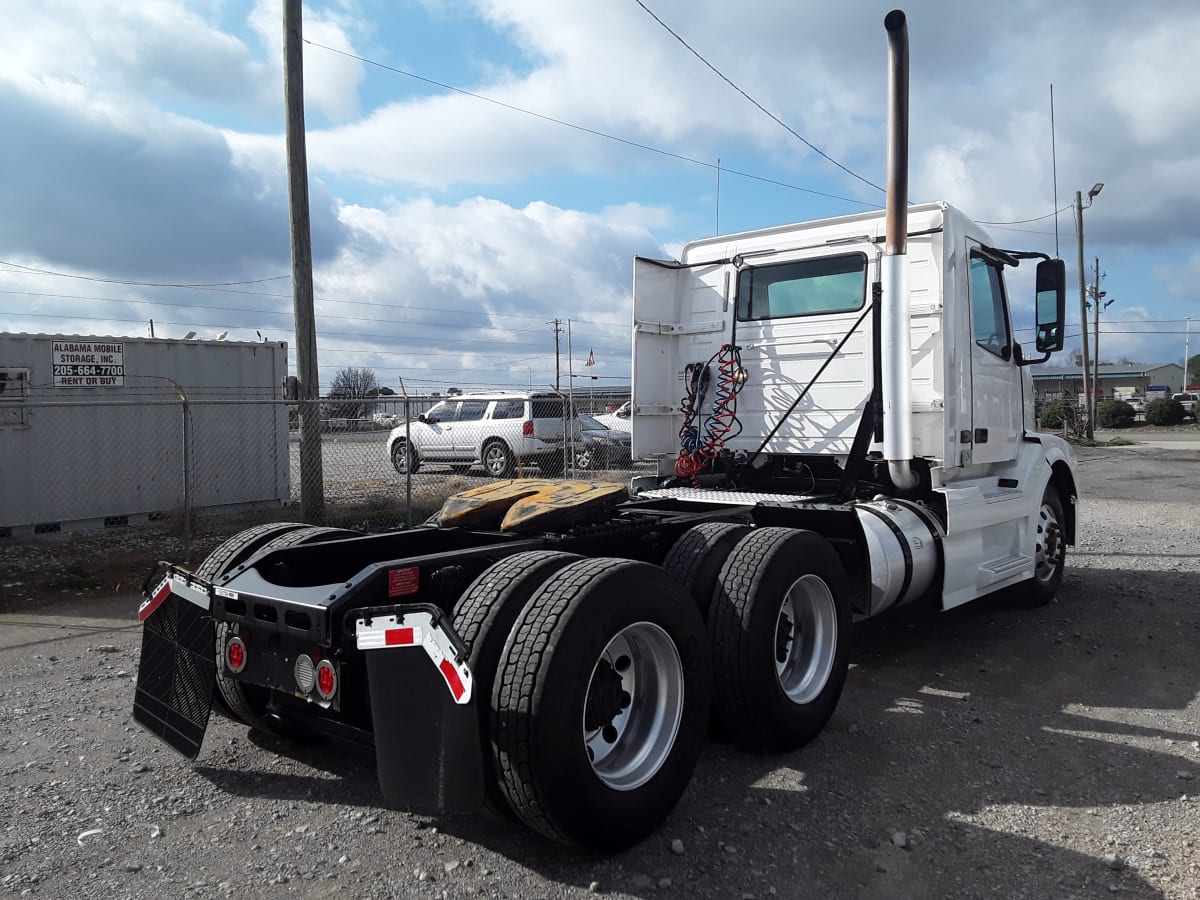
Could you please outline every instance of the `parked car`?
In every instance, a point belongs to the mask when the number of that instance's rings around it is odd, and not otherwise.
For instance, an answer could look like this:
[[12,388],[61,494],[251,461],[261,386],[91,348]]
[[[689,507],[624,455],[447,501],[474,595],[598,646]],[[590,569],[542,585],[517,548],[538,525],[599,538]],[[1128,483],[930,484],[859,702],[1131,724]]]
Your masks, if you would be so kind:
[[582,441],[576,448],[574,460],[577,469],[596,469],[626,467],[631,463],[631,432],[607,427],[596,418],[588,415],[580,414],[579,419],[582,426]]
[[[399,473],[416,473],[425,463],[447,463],[455,470],[464,472],[479,463],[494,477],[511,477],[519,466],[537,464],[544,473],[555,474],[562,472],[565,437],[563,399],[559,395],[521,392],[463,394],[441,401],[406,426],[402,424],[391,431],[386,447],[393,465]],[[574,439],[580,440],[581,425],[573,419]]]
[[1195,419],[1197,412],[1197,402],[1200,398],[1196,393],[1186,392],[1174,393],[1172,398],[1180,403],[1183,407],[1186,415]]
[[610,429],[630,433],[632,429],[631,412],[631,401],[627,401],[614,412],[596,416],[595,419],[603,426]]
[[382,412],[377,412],[372,415],[372,423],[377,427],[381,427],[392,428],[401,423],[401,417],[395,414]]

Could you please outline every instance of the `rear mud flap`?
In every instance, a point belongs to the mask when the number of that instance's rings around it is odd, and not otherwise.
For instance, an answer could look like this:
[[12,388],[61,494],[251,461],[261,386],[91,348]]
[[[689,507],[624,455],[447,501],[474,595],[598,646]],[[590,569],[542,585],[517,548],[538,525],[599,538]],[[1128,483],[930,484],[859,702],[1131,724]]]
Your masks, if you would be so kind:
[[[383,645],[365,652],[370,693],[378,776],[384,799],[389,806],[424,812],[475,812],[483,807],[485,800],[484,773],[479,721],[478,696],[461,694],[462,684],[445,670],[454,662],[447,656],[439,667],[420,646]],[[403,615],[389,621],[404,626]],[[417,621],[431,622],[432,615]],[[456,688],[462,701],[456,702]],[[360,648],[364,645],[360,632]]]
[[208,612],[173,593],[167,596],[144,621],[142,645],[133,714],[135,720],[181,754],[191,759],[197,758],[206,731],[215,684],[215,641],[214,622]]

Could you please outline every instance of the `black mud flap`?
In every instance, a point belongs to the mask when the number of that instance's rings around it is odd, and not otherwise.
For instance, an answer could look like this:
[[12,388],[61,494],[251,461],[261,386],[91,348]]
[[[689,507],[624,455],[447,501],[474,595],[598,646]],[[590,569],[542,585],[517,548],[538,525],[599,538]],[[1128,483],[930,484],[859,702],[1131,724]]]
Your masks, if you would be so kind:
[[206,731],[215,684],[215,639],[214,622],[208,612],[172,592],[145,620],[133,715],[136,721],[184,756],[193,759],[197,757]]
[[[440,667],[421,646],[388,645],[365,650],[378,776],[385,802],[391,806],[419,812],[476,812],[484,806],[485,790],[478,703],[488,701],[470,694],[464,703],[455,700],[455,688],[461,689],[461,682],[443,672],[446,663],[460,662],[463,655],[454,651]],[[449,632],[448,624],[437,608],[420,605],[419,611],[430,610],[433,621]],[[389,625],[402,631],[411,619],[399,614]]]

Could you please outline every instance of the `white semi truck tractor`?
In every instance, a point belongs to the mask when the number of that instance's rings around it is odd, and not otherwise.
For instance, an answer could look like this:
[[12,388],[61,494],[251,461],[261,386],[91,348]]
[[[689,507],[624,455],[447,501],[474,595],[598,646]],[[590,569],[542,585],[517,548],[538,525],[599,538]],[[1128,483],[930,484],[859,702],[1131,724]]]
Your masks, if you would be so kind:
[[[134,718],[188,758],[199,755],[211,708],[256,728],[338,736],[373,750],[383,804],[432,812],[490,810],[516,818],[549,838],[600,851],[630,846],[660,825],[688,786],[712,716],[746,745],[785,750],[805,745],[826,725],[843,691],[853,622],[905,607],[946,609],[998,592],[1017,605],[1042,605],[1055,597],[1076,532],[1074,459],[1069,444],[1034,429],[1029,368],[1063,346],[1066,283],[1062,261],[1002,247],[968,217],[947,203],[909,204],[907,196],[907,34],[902,12],[885,18],[891,59],[887,209],[701,240],[686,245],[677,261],[637,259],[634,279],[632,437],[635,456],[655,461],[656,471],[621,485],[522,479],[494,482],[449,498],[434,524],[372,536],[296,523],[262,525],[231,538],[193,571],[173,565],[148,586]],[[1006,275],[1020,265],[1034,265],[1033,342],[1018,342]]]

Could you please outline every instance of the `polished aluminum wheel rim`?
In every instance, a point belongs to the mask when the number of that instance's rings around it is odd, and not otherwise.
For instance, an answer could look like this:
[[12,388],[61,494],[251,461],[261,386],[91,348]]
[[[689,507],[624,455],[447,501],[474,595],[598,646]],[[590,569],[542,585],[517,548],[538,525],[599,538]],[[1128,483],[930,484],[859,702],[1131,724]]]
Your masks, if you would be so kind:
[[1064,550],[1061,529],[1055,509],[1049,504],[1043,503],[1039,512],[1038,532],[1035,550],[1035,575],[1040,582],[1047,582],[1053,579]]
[[795,581],[786,593],[777,619],[775,657],[776,674],[783,691],[794,704],[805,704],[814,700],[824,688],[833,672],[838,640],[837,609],[831,590],[822,578],[809,574]]
[[[639,622],[626,627],[609,642],[593,668],[585,698],[584,743],[594,772],[605,785],[616,790],[632,790],[644,784],[656,774],[670,754],[681,722],[684,700],[684,673],[679,653],[672,638],[659,626],[648,622]],[[595,722],[597,706],[603,722]]]

